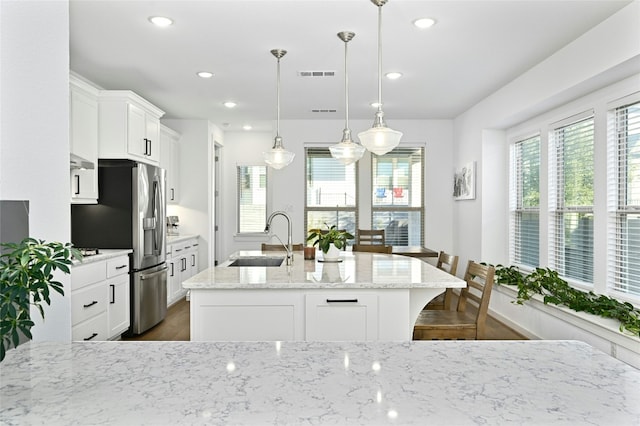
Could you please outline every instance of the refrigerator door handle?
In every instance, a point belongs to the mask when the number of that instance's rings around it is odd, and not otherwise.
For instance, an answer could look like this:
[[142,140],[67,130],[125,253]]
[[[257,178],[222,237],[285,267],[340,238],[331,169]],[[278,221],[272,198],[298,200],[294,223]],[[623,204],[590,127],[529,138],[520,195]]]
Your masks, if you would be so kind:
[[152,278],[156,277],[156,276],[166,272],[168,268],[166,266],[161,269],[155,272],[148,274],[141,274],[140,276],[140,280],[152,279]]
[[161,196],[159,188],[159,183],[156,178],[153,183],[153,197],[152,204],[153,216],[156,227],[154,231],[154,235],[153,239],[154,245],[154,254],[159,255],[161,254],[163,242],[162,239],[164,235],[164,229],[158,229],[157,224],[164,222],[158,220],[159,215],[159,211],[158,211],[161,206]]

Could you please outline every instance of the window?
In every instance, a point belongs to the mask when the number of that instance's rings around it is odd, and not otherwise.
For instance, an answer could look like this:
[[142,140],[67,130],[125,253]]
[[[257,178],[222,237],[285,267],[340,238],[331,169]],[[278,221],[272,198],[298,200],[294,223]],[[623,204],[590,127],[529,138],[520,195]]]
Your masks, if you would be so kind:
[[608,285],[609,289],[640,297],[640,102],[621,106],[612,111],[609,122],[609,154],[610,166],[608,200],[609,221],[608,234],[609,257],[608,266]]
[[423,222],[424,215],[423,196],[424,171],[423,166],[423,148],[397,148],[381,156],[372,155],[372,229],[385,229],[385,244],[402,246],[413,245],[422,245],[424,229]]
[[357,163],[346,166],[332,157],[328,148],[306,148],[306,156],[305,233],[314,228],[325,229],[325,223],[329,226],[336,225],[338,229],[343,229],[355,235],[357,224],[357,184],[356,180],[357,170]]
[[539,266],[539,213],[540,191],[539,187],[540,179],[540,136],[538,135],[527,139],[519,141],[512,145],[511,149],[510,192],[511,232],[510,259],[512,263],[534,267]]
[[237,166],[238,215],[238,224],[237,233],[263,232],[266,222],[266,191],[267,185],[266,170],[266,166]]
[[549,199],[550,214],[549,245],[549,259],[550,267],[557,270],[562,276],[589,284],[593,283],[593,214],[594,192],[594,119],[592,114],[588,117],[579,119],[554,128],[550,140],[550,165],[551,177]]

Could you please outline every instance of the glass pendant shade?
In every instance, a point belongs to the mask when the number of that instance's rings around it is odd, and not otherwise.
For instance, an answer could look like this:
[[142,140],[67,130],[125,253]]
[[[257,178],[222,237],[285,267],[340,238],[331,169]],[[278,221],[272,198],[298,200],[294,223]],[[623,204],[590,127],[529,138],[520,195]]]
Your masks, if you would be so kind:
[[281,169],[289,165],[293,161],[295,154],[286,150],[283,146],[281,137],[279,134],[280,108],[280,59],[287,53],[286,50],[279,49],[275,49],[270,51],[277,59],[277,110],[276,135],[273,146],[271,150],[263,153],[264,160],[267,165],[275,169]]
[[373,126],[369,129],[358,134],[358,138],[366,149],[377,155],[382,155],[387,153],[396,147],[399,143],[403,133],[387,127],[384,121],[384,114],[382,110],[382,48],[381,44],[382,22],[382,7],[389,0],[371,0],[372,3],[378,7],[378,101],[378,105]]
[[348,97],[348,78],[347,55],[347,44],[356,34],[352,32],[344,31],[337,34],[337,35],[345,44],[345,127],[343,131],[343,136],[341,142],[335,145],[329,147],[332,157],[336,159],[345,165],[349,165],[361,159],[364,153],[365,148],[351,139],[351,132],[348,123],[348,112],[349,108]]
[[274,145],[271,150],[263,153],[264,160],[267,165],[275,169],[282,169],[288,165],[294,160],[295,154],[283,148],[282,143],[282,137],[276,136]]

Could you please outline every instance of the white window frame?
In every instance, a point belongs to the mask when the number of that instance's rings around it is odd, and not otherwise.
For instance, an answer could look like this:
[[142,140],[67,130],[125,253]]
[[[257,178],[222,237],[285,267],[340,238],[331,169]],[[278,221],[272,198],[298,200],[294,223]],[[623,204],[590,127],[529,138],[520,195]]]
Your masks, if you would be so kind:
[[608,104],[607,119],[607,148],[608,167],[607,182],[607,209],[608,213],[607,234],[607,292],[612,294],[616,297],[632,300],[636,303],[640,301],[640,283],[633,278],[628,278],[630,269],[640,269],[640,246],[629,245],[628,237],[627,219],[628,215],[640,216],[640,204],[629,203],[627,193],[627,180],[628,154],[626,145],[628,132],[640,132],[640,119],[630,122],[622,113],[627,107],[640,104],[640,91]]
[[241,223],[241,198],[242,190],[240,187],[241,184],[240,173],[241,168],[246,167],[263,167],[265,171],[264,196],[264,218],[263,225],[266,224],[267,214],[269,210],[269,202],[268,204],[269,196],[269,172],[267,167],[263,164],[237,164],[236,167],[236,232],[236,236],[247,235],[245,236],[254,235],[259,235],[263,234],[262,229],[259,227],[252,231],[243,231],[240,229]]

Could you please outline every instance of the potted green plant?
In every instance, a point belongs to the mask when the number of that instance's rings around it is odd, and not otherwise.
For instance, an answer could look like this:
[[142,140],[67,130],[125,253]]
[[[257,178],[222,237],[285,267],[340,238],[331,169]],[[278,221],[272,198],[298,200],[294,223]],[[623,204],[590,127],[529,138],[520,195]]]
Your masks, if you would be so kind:
[[330,227],[325,223],[328,229],[322,230],[317,228],[309,230],[307,242],[312,241],[314,246],[318,246],[323,253],[324,257],[324,260],[335,260],[339,258],[339,253],[347,244],[347,240],[354,239],[353,235],[346,231],[337,229],[336,224]]
[[33,338],[30,331],[34,324],[30,314],[32,305],[38,308],[44,320],[44,311],[42,303],[51,304],[50,291],[54,290],[64,296],[63,284],[54,279],[53,272],[58,269],[67,274],[73,258],[81,258],[80,252],[68,243],[48,242],[31,238],[27,238],[18,243],[0,243],[0,333],[1,337],[0,348],[0,361],[4,360],[7,350],[20,344],[21,335],[29,339]]

